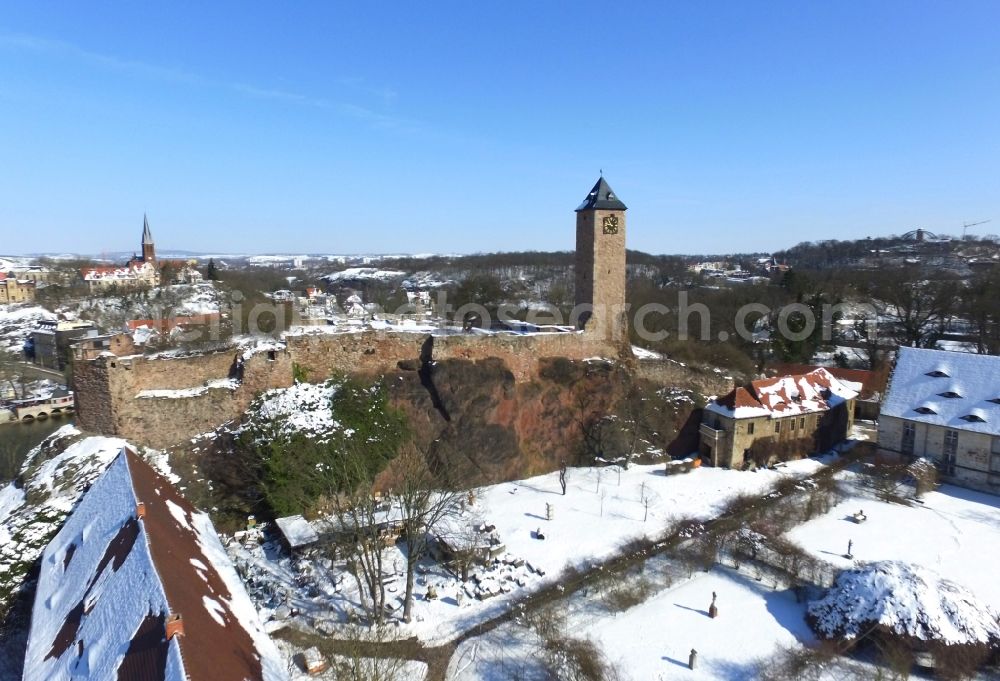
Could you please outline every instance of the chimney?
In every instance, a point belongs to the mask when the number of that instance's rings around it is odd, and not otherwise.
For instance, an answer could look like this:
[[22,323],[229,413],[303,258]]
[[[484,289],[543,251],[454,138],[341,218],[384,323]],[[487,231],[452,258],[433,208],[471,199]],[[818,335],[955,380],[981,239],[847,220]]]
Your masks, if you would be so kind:
[[166,637],[168,641],[177,636],[184,637],[184,628],[182,616],[178,613],[168,615],[166,622]]
[[146,514],[146,508],[144,502],[137,502],[136,509],[136,515],[138,519],[144,519]]

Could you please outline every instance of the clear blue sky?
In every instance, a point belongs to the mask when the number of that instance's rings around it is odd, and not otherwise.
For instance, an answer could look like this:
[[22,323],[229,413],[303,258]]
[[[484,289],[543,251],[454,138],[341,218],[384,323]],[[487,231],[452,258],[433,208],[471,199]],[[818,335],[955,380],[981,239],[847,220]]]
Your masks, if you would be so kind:
[[970,231],[1000,234],[1000,1],[733,2],[593,3],[572,2],[184,3],[6,3],[0,17],[0,253],[51,251],[95,253],[136,248],[146,210],[159,247],[221,252],[461,252],[573,248],[573,212],[601,170],[629,206],[629,247],[662,254],[779,249],[806,240],[900,233],[918,227],[960,234],[962,221],[994,220]]

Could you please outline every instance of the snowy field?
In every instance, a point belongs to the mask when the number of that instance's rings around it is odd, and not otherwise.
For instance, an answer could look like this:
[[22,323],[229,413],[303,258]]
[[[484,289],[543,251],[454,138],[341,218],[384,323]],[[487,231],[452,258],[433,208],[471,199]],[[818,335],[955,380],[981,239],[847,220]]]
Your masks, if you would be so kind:
[[[921,502],[909,507],[876,500],[870,492],[858,486],[853,475],[846,472],[846,484],[851,496],[827,514],[793,529],[787,536],[813,555],[840,568],[851,567],[853,562],[845,557],[849,541],[853,542],[852,552],[856,561],[900,560],[928,568],[968,588],[996,609],[1000,609],[1000,584],[994,567],[1000,564],[1000,497],[945,484],[936,491],[926,494]],[[847,517],[861,509],[869,519],[859,526]]]
[[[779,647],[795,648],[814,639],[805,621],[805,604],[796,603],[792,591],[777,590],[746,575],[719,567],[657,593],[642,603],[620,614],[608,614],[581,594],[565,605],[568,613],[565,629],[576,637],[593,641],[625,681],[659,681],[668,679],[746,681],[757,678],[757,664],[771,656]],[[534,678],[539,641],[529,630],[517,623],[506,625],[483,637],[470,639],[459,646],[451,661],[447,678],[451,681],[503,681],[522,671],[526,678]],[[718,596],[719,616],[713,620],[707,613],[714,591]],[[698,652],[694,671],[687,668],[692,648]]]
[[[665,475],[662,465],[634,466],[620,473],[617,468],[581,468],[569,470],[567,495],[562,496],[557,473],[482,488],[463,520],[470,529],[484,523],[492,526],[502,546],[500,566],[475,569],[468,590],[460,579],[429,560],[419,568],[412,623],[399,625],[399,637],[416,636],[431,645],[448,641],[473,626],[508,609],[511,601],[554,582],[567,567],[585,567],[616,554],[631,539],[657,536],[674,523],[687,517],[702,520],[716,516],[733,496],[743,493],[763,494],[785,476],[807,476],[823,466],[817,459],[795,461],[776,471],[764,470],[754,473],[700,467],[687,474]],[[273,617],[272,627],[280,627],[292,607],[305,624],[333,632],[360,603],[344,566],[322,560],[291,560],[275,546],[245,548],[231,541],[229,553],[250,578],[249,590],[261,609],[263,618]],[[386,577],[387,598],[397,615],[401,614],[405,557],[399,549],[391,546],[386,564],[392,573]],[[471,584],[478,584],[491,591],[491,596],[479,601]],[[421,598],[431,586],[438,594],[434,601]],[[546,504],[552,504],[553,520],[547,520]],[[546,539],[535,538],[540,529]]]

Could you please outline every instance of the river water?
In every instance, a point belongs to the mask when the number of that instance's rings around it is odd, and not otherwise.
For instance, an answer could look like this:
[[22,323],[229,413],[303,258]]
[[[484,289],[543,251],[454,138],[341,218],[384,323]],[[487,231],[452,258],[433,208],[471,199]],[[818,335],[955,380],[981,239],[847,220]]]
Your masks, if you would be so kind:
[[0,485],[5,484],[16,476],[28,452],[50,434],[62,426],[74,422],[72,416],[54,417],[43,420],[24,423],[13,423],[0,425]]

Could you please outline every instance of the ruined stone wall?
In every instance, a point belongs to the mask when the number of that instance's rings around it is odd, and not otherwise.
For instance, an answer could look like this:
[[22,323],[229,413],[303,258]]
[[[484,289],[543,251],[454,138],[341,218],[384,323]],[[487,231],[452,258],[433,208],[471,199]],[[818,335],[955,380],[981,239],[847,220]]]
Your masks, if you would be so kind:
[[[128,438],[139,444],[157,447],[166,447],[240,417],[254,397],[262,390],[292,385],[292,361],[287,351],[275,351],[273,360],[267,352],[253,355],[244,361],[236,349],[190,357],[152,358],[137,356],[120,358],[107,356],[76,364],[74,378],[77,406],[77,423],[83,430]],[[184,391],[174,396],[139,397],[142,391]],[[235,378],[235,387],[205,387],[209,382]]]
[[563,357],[577,360],[593,357],[622,358],[622,348],[587,334],[579,333],[478,335],[466,334],[439,336],[417,333],[391,333],[376,331],[366,331],[357,333],[290,336],[287,340],[288,350],[296,366],[305,371],[309,381],[319,382],[337,373],[380,375],[394,371],[402,364],[415,364],[423,360],[465,359],[474,361],[491,358],[501,359],[519,382],[529,380],[537,374],[539,360],[548,357]]
[[84,430],[110,435],[115,433],[114,404],[111,394],[107,360],[103,358],[90,361],[76,362],[73,367],[73,388],[75,396],[76,423]]
[[[600,357],[618,360],[627,372],[637,368],[640,377],[663,385],[692,387],[707,395],[722,392],[728,387],[721,375],[695,372],[676,363],[657,361],[635,362],[627,348],[584,333],[431,336],[425,333],[367,331],[352,333],[289,336],[286,349],[255,354],[243,363],[236,349],[189,357],[103,357],[77,364],[76,378],[79,424],[84,430],[129,438],[139,444],[165,448],[240,417],[256,395],[267,389],[291,386],[295,370],[304,371],[309,382],[321,382],[336,374],[379,376],[418,369],[425,363],[455,360],[475,363],[489,361],[504,368],[518,386],[536,381],[546,360],[556,358],[579,360]],[[206,387],[227,378],[236,378],[236,387]],[[172,391],[185,394],[140,396],[143,391]]]
[[636,362],[636,372],[637,376],[655,383],[672,386],[683,386],[689,389],[696,390],[706,397],[726,394],[733,388],[734,379],[721,373],[697,370],[683,365],[675,361],[655,359],[643,359]]

